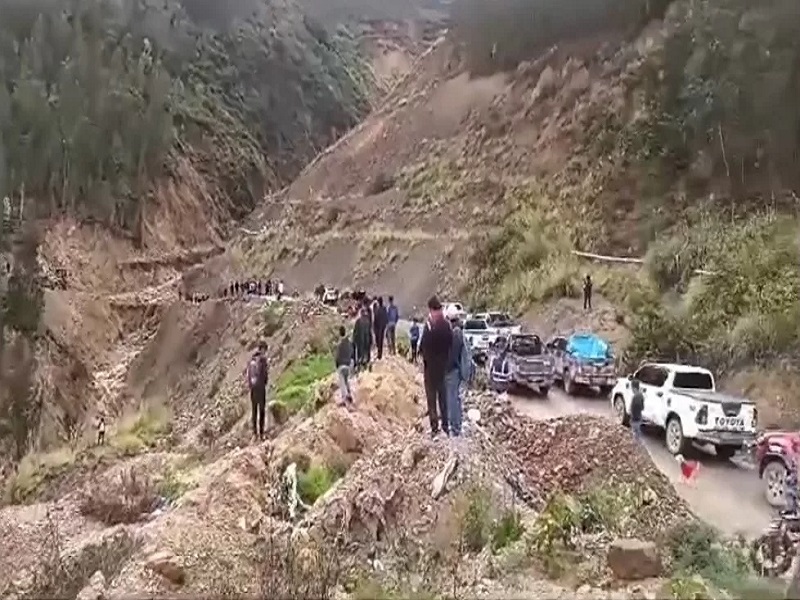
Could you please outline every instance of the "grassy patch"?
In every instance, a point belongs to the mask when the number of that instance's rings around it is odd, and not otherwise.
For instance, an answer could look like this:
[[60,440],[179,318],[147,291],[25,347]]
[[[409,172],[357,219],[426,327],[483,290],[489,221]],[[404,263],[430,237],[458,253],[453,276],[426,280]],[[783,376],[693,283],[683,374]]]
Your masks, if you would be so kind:
[[301,472],[298,478],[298,492],[301,498],[305,503],[310,505],[323,495],[341,478],[342,474],[339,470],[331,468],[325,465],[312,465],[308,470]]
[[173,466],[169,466],[165,471],[161,479],[156,482],[156,490],[157,494],[171,501],[176,501],[191,489],[196,486],[195,482],[191,481],[186,474]]
[[520,513],[513,507],[503,511],[499,518],[492,524],[491,531],[491,546],[493,551],[496,552],[521,539],[525,530],[524,526],[521,521]]
[[156,447],[159,441],[171,433],[171,415],[166,407],[159,405],[148,405],[131,417],[123,419],[110,441],[112,447],[124,455],[134,455]]
[[461,518],[461,538],[466,549],[477,553],[484,548],[491,538],[491,497],[488,491],[480,486],[475,486],[467,492],[465,509]]
[[46,483],[70,469],[75,463],[78,458],[74,450],[68,447],[63,447],[44,453],[31,453],[24,457],[20,463],[17,474],[11,479],[5,492],[5,500],[11,503],[24,503],[34,499]]
[[332,356],[328,353],[323,354],[313,353],[290,366],[278,379],[275,392],[276,400],[283,404],[290,413],[295,413],[309,408],[313,405],[315,388],[317,383],[331,374],[334,370],[334,364]]

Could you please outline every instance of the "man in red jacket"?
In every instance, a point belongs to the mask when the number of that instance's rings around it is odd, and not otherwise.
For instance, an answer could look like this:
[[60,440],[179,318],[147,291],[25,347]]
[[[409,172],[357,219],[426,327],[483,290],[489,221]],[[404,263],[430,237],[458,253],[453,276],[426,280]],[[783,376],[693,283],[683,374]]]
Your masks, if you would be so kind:
[[442,310],[442,306],[437,297],[433,296],[428,302],[429,316],[422,333],[419,348],[423,363],[424,382],[432,437],[436,437],[440,431],[449,436],[449,429],[445,380],[451,348],[453,343],[453,334],[450,324],[444,316]]

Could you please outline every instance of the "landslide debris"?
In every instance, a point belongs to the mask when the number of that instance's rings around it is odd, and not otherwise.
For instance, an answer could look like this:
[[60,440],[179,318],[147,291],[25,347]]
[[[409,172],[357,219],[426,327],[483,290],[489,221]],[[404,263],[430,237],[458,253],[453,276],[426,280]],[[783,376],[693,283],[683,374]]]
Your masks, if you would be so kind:
[[[3,534],[0,545],[3,555],[13,550],[15,573],[0,580],[0,587],[27,597],[41,593],[42,573],[68,564],[77,577],[70,580],[70,593],[102,583],[95,573],[102,567],[105,593],[112,598],[131,593],[163,594],[174,593],[252,594],[303,593],[321,597],[333,592],[360,594],[377,587],[405,592],[443,593],[456,588],[470,594],[501,590],[511,594],[510,581],[503,575],[513,562],[510,553],[526,555],[526,534],[553,492],[590,489],[592,477],[613,472],[622,481],[632,473],[650,483],[652,466],[642,462],[623,470],[587,462],[582,454],[568,451],[575,435],[593,423],[582,418],[539,424],[520,417],[521,425],[504,434],[509,414],[506,402],[485,395],[468,403],[482,411],[479,423],[465,422],[465,437],[458,445],[443,439],[431,440],[426,432],[419,372],[403,360],[387,357],[354,381],[355,411],[337,405],[333,374],[319,385],[321,407],[310,416],[294,416],[266,443],[234,448],[198,465],[170,459],[169,481],[192,481],[177,492],[175,483],[155,489],[171,490],[169,500],[153,502],[153,509],[124,498],[125,523],[110,527],[90,515],[106,514],[111,503],[101,494],[99,479],[91,486],[44,504],[0,510]],[[315,485],[315,496],[303,498],[306,506],[293,520],[287,510],[292,490],[286,488],[287,467],[294,466],[299,493]],[[617,447],[626,432],[610,428],[609,433],[585,435],[585,453],[603,457],[615,434]],[[556,598],[567,591],[533,573],[524,577],[526,587]],[[681,514],[681,505],[667,489],[660,489],[659,510]],[[131,481],[128,468],[118,464],[103,480]],[[107,564],[96,562],[98,548],[110,548]],[[433,482],[445,471],[448,475],[439,493],[434,493]],[[135,486],[102,486],[113,494]],[[91,509],[92,497],[103,501],[100,512]],[[143,463],[144,469],[164,469],[163,463]],[[144,506],[140,518],[127,510],[131,506]],[[55,546],[43,562],[43,546]],[[541,444],[525,438],[525,434],[539,436]],[[155,488],[141,484],[150,498]]]

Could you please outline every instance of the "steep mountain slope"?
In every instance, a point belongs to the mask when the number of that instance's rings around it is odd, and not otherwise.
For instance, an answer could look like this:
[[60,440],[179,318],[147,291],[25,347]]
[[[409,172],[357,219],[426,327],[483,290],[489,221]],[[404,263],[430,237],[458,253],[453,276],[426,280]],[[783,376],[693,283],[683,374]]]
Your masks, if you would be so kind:
[[232,221],[248,213],[264,193],[286,183],[320,149],[353,125],[368,108],[369,72],[352,36],[342,27],[331,33],[304,16],[292,2],[235,2],[222,9],[199,0],[66,2],[1,0],[0,14],[0,199],[4,197],[1,233],[3,302],[0,323],[0,438],[13,441],[13,450],[2,454],[20,458],[31,444],[67,437],[102,405],[103,395],[92,382],[112,367],[128,343],[126,337],[160,317],[156,306],[133,306],[110,296],[150,287],[173,293],[180,270],[215,253]]
[[[274,269],[292,284],[307,290],[322,281],[340,285],[358,284],[396,295],[405,307],[418,307],[432,291],[470,296],[478,305],[497,302],[526,313],[579,295],[582,275],[592,272],[596,290],[612,307],[613,319],[629,328],[627,356],[634,363],[647,356],[696,360],[725,372],[756,364],[768,365],[797,349],[798,284],[795,211],[800,85],[798,70],[800,16],[795,2],[773,0],[755,7],[738,0],[687,2],[630,4],[620,12],[609,2],[577,24],[563,3],[533,3],[551,15],[542,37],[531,43],[523,2],[498,3],[498,20],[468,13],[420,62],[377,111],[305,169],[284,193],[273,195],[247,228],[264,234],[243,240],[235,256],[243,269]],[[581,263],[573,250],[646,257],[642,270]]]

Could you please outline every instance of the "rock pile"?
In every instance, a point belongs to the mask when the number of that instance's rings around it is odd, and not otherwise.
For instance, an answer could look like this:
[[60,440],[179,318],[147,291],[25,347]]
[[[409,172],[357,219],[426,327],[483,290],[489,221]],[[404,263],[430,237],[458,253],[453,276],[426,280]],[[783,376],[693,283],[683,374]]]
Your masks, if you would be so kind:
[[583,415],[575,415],[541,421],[534,420],[515,412],[508,399],[491,394],[484,393],[471,396],[467,403],[481,411],[483,425],[495,443],[503,449],[505,455],[513,458],[515,465],[527,481],[535,482],[539,497],[547,498],[558,492],[574,495],[602,485],[637,484],[647,496],[637,515],[631,533],[655,535],[678,522],[693,518],[687,506],[677,495],[669,481],[653,464],[647,453],[633,439],[629,431],[605,418]]

